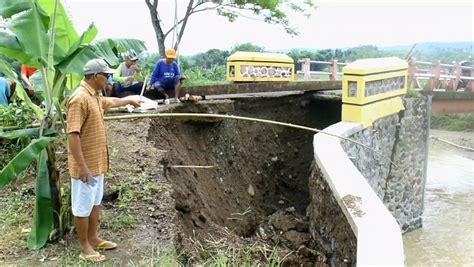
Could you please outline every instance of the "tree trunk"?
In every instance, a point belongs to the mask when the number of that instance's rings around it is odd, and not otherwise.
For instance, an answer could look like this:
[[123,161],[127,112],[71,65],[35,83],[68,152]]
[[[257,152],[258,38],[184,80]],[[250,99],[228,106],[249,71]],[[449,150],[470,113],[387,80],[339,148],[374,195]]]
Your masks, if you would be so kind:
[[[187,8],[185,16],[184,16],[180,31],[179,31],[176,44],[174,45],[174,49],[178,50],[178,46],[181,41],[182,37],[183,37],[184,31],[186,27],[189,17],[191,14],[193,7],[194,0],[190,0],[188,5]],[[174,26],[177,27],[177,25]]]
[[160,19],[159,19],[157,10],[158,0],[153,0],[152,4],[149,0],[145,0],[149,10],[156,37],[160,55],[164,57],[165,51],[165,37],[162,29],[160,25]]
[[53,227],[58,233],[62,234],[61,215],[61,207],[60,184],[60,179],[59,172],[56,165],[56,160],[55,149],[54,144],[49,144],[47,147],[48,161],[47,161],[49,177],[50,185],[51,197],[53,208]]

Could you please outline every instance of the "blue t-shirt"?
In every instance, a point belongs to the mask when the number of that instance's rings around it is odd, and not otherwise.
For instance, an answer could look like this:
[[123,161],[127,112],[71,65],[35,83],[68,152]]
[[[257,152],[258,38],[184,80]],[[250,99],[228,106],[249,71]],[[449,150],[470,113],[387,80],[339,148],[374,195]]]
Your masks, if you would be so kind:
[[150,84],[154,84],[157,80],[161,83],[167,83],[171,81],[174,81],[175,77],[181,77],[180,73],[179,68],[176,62],[173,61],[170,65],[166,64],[164,60],[159,60],[156,64],[150,79]]
[[5,78],[1,77],[0,78],[0,105],[7,107],[8,107],[9,103],[8,102],[8,96],[9,98],[11,93],[10,91],[10,87]]

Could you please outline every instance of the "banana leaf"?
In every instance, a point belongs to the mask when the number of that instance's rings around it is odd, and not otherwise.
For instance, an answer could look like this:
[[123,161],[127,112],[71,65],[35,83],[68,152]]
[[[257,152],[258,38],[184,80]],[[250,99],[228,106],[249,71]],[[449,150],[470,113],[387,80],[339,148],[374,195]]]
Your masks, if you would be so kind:
[[[22,129],[4,132],[0,132],[0,138],[9,139],[9,140],[13,139],[24,138],[28,137],[29,138],[38,138],[39,134],[39,128],[31,128],[27,129]],[[56,137],[58,134],[55,130],[51,129],[45,129],[43,133],[43,136],[52,137]]]
[[90,46],[86,46],[80,48],[56,66],[62,73],[70,73],[83,76],[83,67],[89,60],[97,57],[97,55],[94,51]]
[[4,18],[9,18],[14,15],[20,12],[30,9],[34,3],[34,0],[4,0],[0,1],[0,16]]
[[67,57],[73,54],[80,47],[89,44],[93,41],[97,34],[97,29],[93,23],[91,23],[86,31],[82,34],[80,38],[77,38],[76,42],[70,46],[68,51],[67,53]]
[[18,80],[18,76],[13,70],[13,68],[10,63],[0,58],[0,72],[2,72],[6,77],[16,81]]
[[111,42],[107,39],[106,40],[102,40],[94,42],[91,46],[94,50],[97,55],[102,58],[106,60],[108,64],[114,67],[118,66],[119,62],[120,64],[120,59],[119,59],[114,51],[115,48]]
[[93,43],[91,46],[94,50],[98,57],[102,58],[107,61],[108,64],[114,67],[119,65],[120,61],[115,52],[114,51],[115,48],[112,43],[107,40],[101,40]]
[[15,35],[24,51],[31,59],[31,66],[38,67],[40,62],[45,63],[47,62],[48,45],[49,41],[48,32],[50,19],[48,15],[39,5],[35,0],[3,0],[0,5],[0,9],[5,8],[8,10],[16,11],[18,13],[10,13],[2,12],[4,18],[11,18],[7,23],[7,28]]
[[40,137],[42,138],[32,140],[30,144],[26,147],[19,153],[1,170],[0,175],[0,189],[1,189],[11,182],[15,180],[18,174],[25,170],[31,163],[44,149],[48,144],[56,139],[55,137]]
[[16,36],[10,32],[8,31],[0,31],[0,53],[9,57],[15,59],[20,62],[28,62],[30,59],[21,46]]
[[44,101],[44,84],[43,77],[41,71],[37,70],[35,73],[30,76],[29,80],[33,87],[35,92],[35,96],[40,100],[38,101]]
[[32,228],[27,243],[27,248],[35,250],[44,246],[46,243],[53,227],[53,207],[47,163],[48,157],[46,149],[43,149],[38,158],[37,175],[35,189],[36,200],[35,203],[35,213]]
[[[67,56],[66,54],[70,49],[73,44],[76,43],[79,38],[78,34],[75,29],[64,8],[60,2],[57,7],[56,15],[55,32],[55,64],[62,60]],[[47,12],[50,17],[54,16],[55,1],[49,0],[37,0],[41,7],[43,9]],[[58,51],[64,51],[64,54],[58,56]]]
[[124,52],[129,50],[133,50],[138,54],[146,50],[146,48],[143,41],[132,39],[108,39],[109,42],[111,47],[115,47],[119,53]]
[[67,74],[67,80],[65,86],[67,88],[64,88],[65,95],[71,95],[80,83],[80,82],[82,79],[82,75],[74,74]]

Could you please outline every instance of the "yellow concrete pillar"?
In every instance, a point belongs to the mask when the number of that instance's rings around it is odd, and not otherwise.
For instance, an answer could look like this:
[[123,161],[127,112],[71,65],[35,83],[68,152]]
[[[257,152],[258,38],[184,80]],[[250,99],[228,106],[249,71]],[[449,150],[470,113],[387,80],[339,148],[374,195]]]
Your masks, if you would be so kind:
[[289,81],[294,80],[295,69],[293,59],[285,54],[273,53],[247,52],[242,52],[238,51],[231,55],[227,60],[227,80],[231,81],[240,82],[279,81]]
[[343,68],[342,93],[342,121],[363,123],[364,127],[370,126],[378,119],[396,113],[404,109],[401,96],[406,94],[407,86],[407,72],[408,66],[407,62],[395,57],[389,57],[385,58],[365,59],[358,60],[348,65]]

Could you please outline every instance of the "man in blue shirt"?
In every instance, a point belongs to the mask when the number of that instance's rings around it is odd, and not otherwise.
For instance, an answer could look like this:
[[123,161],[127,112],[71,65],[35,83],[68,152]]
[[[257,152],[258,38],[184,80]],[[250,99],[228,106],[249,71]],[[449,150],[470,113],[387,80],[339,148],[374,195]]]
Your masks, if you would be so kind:
[[152,86],[159,94],[164,96],[165,100],[165,104],[169,104],[169,95],[174,92],[176,102],[180,102],[178,98],[182,83],[180,82],[185,79],[181,74],[178,65],[174,60],[176,59],[176,51],[173,49],[167,49],[165,52],[165,58],[157,62],[154,69],[149,82]]
[[11,81],[7,81],[4,77],[0,77],[0,105],[6,107],[8,107],[9,103],[9,98],[11,97],[13,88],[10,91],[10,86],[14,87],[14,85]]

